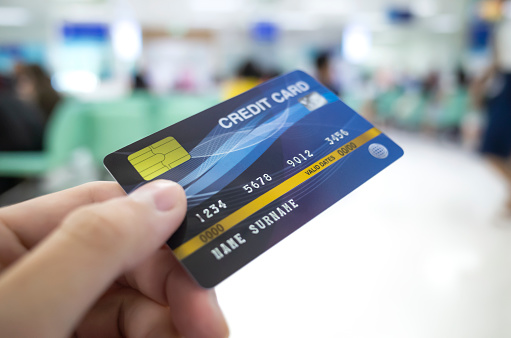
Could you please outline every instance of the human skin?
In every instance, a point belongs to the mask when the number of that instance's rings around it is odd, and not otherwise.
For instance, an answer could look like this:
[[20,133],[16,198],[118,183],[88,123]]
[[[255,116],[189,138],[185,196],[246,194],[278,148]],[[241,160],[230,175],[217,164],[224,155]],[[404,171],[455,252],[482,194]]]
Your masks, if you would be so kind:
[[228,328],[213,291],[202,288],[192,280],[165,244],[166,239],[180,226],[186,211],[186,199],[183,189],[177,184],[167,181],[154,181],[126,196],[118,184],[113,182],[95,182],[0,209],[0,337],[227,337]]

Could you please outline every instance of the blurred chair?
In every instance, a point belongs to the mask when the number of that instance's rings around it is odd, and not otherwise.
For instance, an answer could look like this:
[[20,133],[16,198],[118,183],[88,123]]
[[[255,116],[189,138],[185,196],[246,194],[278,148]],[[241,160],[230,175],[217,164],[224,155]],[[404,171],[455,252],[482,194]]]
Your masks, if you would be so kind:
[[384,122],[388,120],[392,119],[395,112],[395,105],[398,100],[402,95],[402,91],[397,88],[393,88],[395,89],[390,90],[379,95],[376,99],[375,103],[377,115],[378,120],[380,120]]
[[419,130],[423,125],[426,114],[426,110],[428,106],[428,100],[425,96],[418,93],[410,93],[405,95],[397,101],[396,106],[396,125],[405,129],[412,130]]
[[345,93],[341,98],[342,101],[351,108],[356,111],[360,113],[360,111],[364,103],[362,97],[358,96],[353,93]]
[[438,124],[437,128],[441,130],[446,130],[460,127],[463,120],[466,115],[470,109],[470,98],[467,90],[460,88],[454,93],[447,97],[442,113],[439,117]]

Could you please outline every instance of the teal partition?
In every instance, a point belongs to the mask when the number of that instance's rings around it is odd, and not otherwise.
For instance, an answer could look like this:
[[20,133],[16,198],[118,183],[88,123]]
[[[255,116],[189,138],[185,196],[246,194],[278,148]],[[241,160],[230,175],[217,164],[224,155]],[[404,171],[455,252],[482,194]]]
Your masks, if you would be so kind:
[[215,105],[221,102],[218,96],[212,95],[205,96],[180,94],[181,95],[174,95],[167,97],[161,97],[157,99],[156,112],[155,110],[158,130],[180,121]]
[[42,175],[56,167],[63,165],[69,161],[74,150],[80,147],[87,148],[91,153],[97,165],[101,166],[104,156],[144,137],[206,109],[218,103],[219,99],[215,96],[175,95],[168,97],[156,97],[146,93],[136,93],[128,97],[109,101],[85,103],[71,99],[67,99],[59,105],[48,123],[44,141],[44,150],[40,152],[0,152],[0,176],[26,177]]
[[88,141],[87,142],[95,160],[98,164],[102,163],[103,159],[106,155],[154,132],[154,115],[152,103],[150,98],[145,96],[134,96],[119,100],[95,103],[90,105],[87,125],[89,128],[86,132]]

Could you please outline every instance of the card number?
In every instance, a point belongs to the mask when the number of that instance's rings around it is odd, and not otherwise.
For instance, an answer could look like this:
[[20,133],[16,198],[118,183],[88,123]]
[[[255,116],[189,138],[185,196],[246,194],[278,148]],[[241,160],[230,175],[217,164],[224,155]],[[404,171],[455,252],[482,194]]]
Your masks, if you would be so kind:
[[262,176],[257,178],[253,181],[250,182],[250,183],[243,186],[243,189],[249,193],[251,193],[255,190],[253,189],[258,189],[266,184],[266,182],[270,182],[272,179],[271,175],[265,174]]
[[203,223],[205,222],[205,218],[207,219],[212,218],[214,214],[218,214],[222,208],[225,209],[227,208],[227,205],[220,200],[217,201],[219,202],[210,205],[208,208],[203,209],[202,215],[198,214],[198,213],[194,215]]

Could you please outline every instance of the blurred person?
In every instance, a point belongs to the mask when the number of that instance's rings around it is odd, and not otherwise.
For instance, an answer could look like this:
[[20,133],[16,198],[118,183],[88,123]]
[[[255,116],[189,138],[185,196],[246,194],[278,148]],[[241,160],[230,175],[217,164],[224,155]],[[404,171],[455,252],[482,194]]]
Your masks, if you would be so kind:
[[43,133],[44,125],[44,117],[42,113],[34,107],[16,98],[13,94],[5,93],[0,93],[0,151],[38,151],[42,150]]
[[441,109],[440,104],[442,97],[442,92],[440,86],[440,74],[437,70],[432,70],[425,78],[422,84],[422,96],[426,103],[424,111],[423,122],[422,120],[423,126],[426,132],[433,132],[437,130],[438,126],[438,121],[441,113]]
[[17,97],[14,92],[14,80],[8,77],[2,77],[0,89],[0,151],[6,151],[41,150],[42,146],[42,131],[44,122],[42,113],[36,108],[24,102]]
[[18,64],[15,68],[15,89],[16,93],[20,99],[37,108],[43,113],[45,121],[48,121],[54,109],[62,97],[54,90],[51,84],[51,79],[39,65],[33,64]]
[[461,129],[464,120],[470,111],[470,101],[468,92],[469,84],[469,79],[464,69],[460,66],[457,66],[455,73],[455,84],[452,89],[445,96],[442,106],[441,113],[437,122],[438,122],[439,131],[445,136],[455,141],[459,141],[461,138]]
[[360,108],[360,114],[364,117],[370,121],[374,123],[376,120],[377,111],[376,113],[376,106],[377,90],[376,85],[371,73],[363,73],[361,79],[361,84],[360,88],[361,90],[360,97],[361,95],[362,104]]
[[0,209],[0,337],[201,337],[222,338],[228,336],[228,328],[213,290],[204,289],[195,282],[180,264],[164,241],[179,227],[186,213],[186,197],[182,188],[174,182],[159,180],[139,188],[127,196],[119,185],[113,182],[94,182]]
[[260,68],[256,63],[256,62],[252,60],[249,60],[242,64],[237,73],[237,76],[243,78],[254,79],[258,79],[262,78],[263,74],[262,70]]
[[[511,213],[511,50],[510,42],[511,40],[511,17],[504,17],[495,27],[493,38],[493,58],[492,63],[482,75],[474,81],[471,87],[471,91],[476,107],[487,110],[487,125],[483,136],[481,150],[484,155],[488,158],[490,162],[502,175],[506,181],[509,194],[508,200],[506,205],[508,213]],[[501,2],[504,8],[506,3],[510,7],[510,0]]]
[[5,91],[10,91],[12,87],[12,83],[13,79],[10,77],[3,74],[0,74],[0,93],[7,92]]
[[266,71],[262,74],[261,82],[264,82],[276,77],[277,77],[283,74],[282,73],[281,71],[275,68],[274,69],[270,69]]
[[263,76],[263,72],[259,66],[255,61],[251,60],[246,60],[238,69],[234,78],[223,83],[222,96],[224,100],[231,98],[240,94],[256,86],[262,82]]
[[456,81],[457,89],[467,90],[469,85],[469,80],[467,75],[464,69],[460,66],[456,68]]
[[180,92],[197,92],[197,80],[195,72],[192,66],[183,66],[180,70],[177,76],[174,86],[173,90]]
[[440,76],[438,72],[436,71],[431,71],[424,79],[422,83],[422,92],[425,97],[431,98],[435,98],[438,94],[439,88]]
[[[5,80],[3,85],[0,89],[0,152],[13,151],[38,151],[42,150],[43,142],[43,135],[45,120],[43,113],[34,106],[21,100],[14,94],[13,81],[9,80]],[[0,195],[22,182],[22,179],[10,177],[0,177]]]
[[143,73],[141,72],[136,72],[132,78],[131,84],[131,88],[133,92],[144,92],[148,91],[149,87],[148,88],[147,82]]
[[340,96],[341,92],[337,85],[335,84],[332,76],[332,72],[331,57],[329,52],[321,52],[316,56],[314,64],[315,64],[317,80],[333,92],[338,96]]

